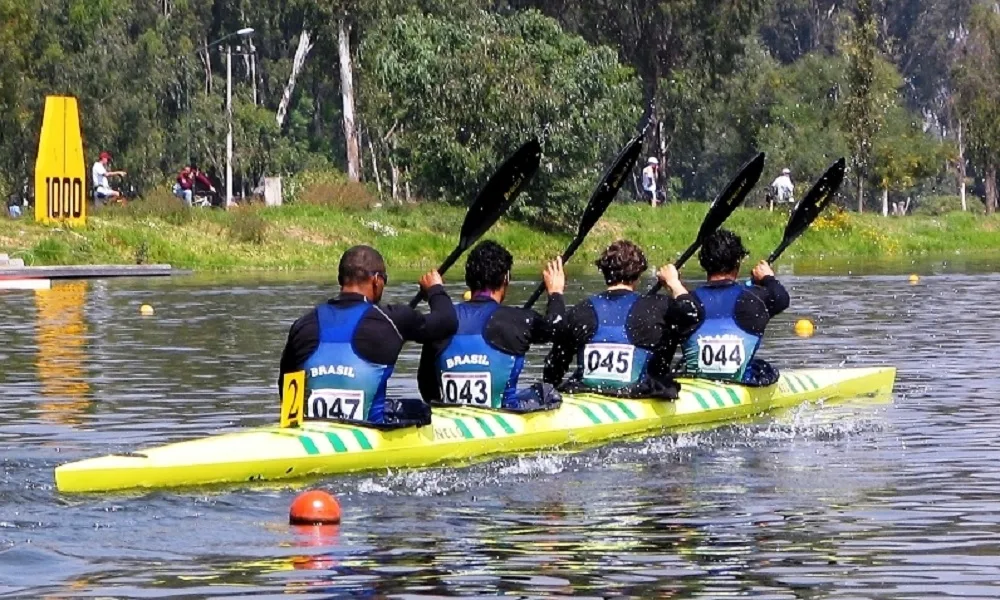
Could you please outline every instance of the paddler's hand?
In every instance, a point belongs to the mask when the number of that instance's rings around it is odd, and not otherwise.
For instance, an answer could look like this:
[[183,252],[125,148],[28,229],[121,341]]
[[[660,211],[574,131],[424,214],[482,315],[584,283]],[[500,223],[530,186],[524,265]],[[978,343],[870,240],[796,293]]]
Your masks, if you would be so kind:
[[564,293],[565,287],[565,275],[561,257],[557,257],[555,260],[549,261],[542,274],[546,290],[549,295]]
[[425,274],[420,278],[419,283],[421,290],[426,294],[430,289],[436,285],[443,285],[443,281],[441,276],[436,269]]
[[754,268],[752,272],[752,277],[755,282],[761,282],[766,276],[774,277],[774,273],[769,263],[765,260],[761,260]]
[[670,290],[671,294],[675,298],[688,292],[681,282],[676,267],[671,263],[661,267],[657,272],[657,277],[662,284]]

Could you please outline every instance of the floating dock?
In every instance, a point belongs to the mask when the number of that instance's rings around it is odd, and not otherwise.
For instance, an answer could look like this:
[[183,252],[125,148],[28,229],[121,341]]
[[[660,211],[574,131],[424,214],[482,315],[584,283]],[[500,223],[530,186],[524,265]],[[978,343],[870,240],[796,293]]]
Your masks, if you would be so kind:
[[22,259],[16,258],[12,259],[4,254],[0,254],[0,290],[9,289],[49,289],[52,279],[84,279],[126,277],[157,277],[173,275],[186,272],[172,269],[170,264],[137,265],[83,265],[61,266],[25,266]]

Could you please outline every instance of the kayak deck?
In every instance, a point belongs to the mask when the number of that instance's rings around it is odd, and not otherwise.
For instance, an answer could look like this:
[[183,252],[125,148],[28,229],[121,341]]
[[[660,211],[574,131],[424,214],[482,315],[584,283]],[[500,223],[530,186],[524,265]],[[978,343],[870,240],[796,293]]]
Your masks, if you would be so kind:
[[55,483],[60,492],[89,492],[143,488],[162,488],[210,484],[267,481],[386,468],[413,468],[479,458],[489,454],[514,453],[569,445],[595,443],[638,434],[654,434],[665,430],[735,420],[806,402],[891,394],[895,378],[895,367],[784,371],[778,384],[765,388],[749,388],[738,385],[683,379],[679,400],[619,399],[589,394],[565,395],[560,409],[521,415],[461,407],[434,408],[430,426],[385,431],[324,421],[307,422],[297,429],[266,426],[65,464],[55,468]]

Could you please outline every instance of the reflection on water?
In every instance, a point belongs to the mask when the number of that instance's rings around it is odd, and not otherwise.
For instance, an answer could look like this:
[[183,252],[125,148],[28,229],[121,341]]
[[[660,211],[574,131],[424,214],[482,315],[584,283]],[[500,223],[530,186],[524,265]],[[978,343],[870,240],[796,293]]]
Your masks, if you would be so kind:
[[[0,424],[0,596],[65,598],[344,597],[430,598],[443,596],[757,598],[879,598],[996,597],[1000,589],[1000,511],[995,369],[968,349],[992,347],[1000,332],[987,301],[1000,276],[956,274],[951,267],[904,268],[885,276],[787,277],[794,306],[770,328],[765,356],[786,367],[895,364],[900,370],[894,402],[805,406],[747,423],[572,452],[553,451],[488,461],[471,467],[381,472],[269,486],[63,497],[52,489],[52,469],[62,462],[276,420],[276,363],[291,321],[332,293],[328,279],[228,281],[223,285],[203,279],[108,281],[0,295],[0,402],[7,416]],[[287,525],[288,505],[298,491],[319,484],[340,496],[345,516],[339,528],[298,528]],[[407,347],[391,386],[393,393],[414,393],[418,348]],[[794,337],[791,324],[802,316],[818,322],[816,338]],[[511,301],[524,300],[534,283],[527,277],[515,282]],[[599,284],[593,278],[571,284],[571,302]],[[396,285],[386,293],[389,301],[407,301],[414,287]],[[532,352],[525,378],[539,376],[542,352]],[[157,309],[154,318],[141,318],[137,307],[147,301]],[[912,270],[928,275],[915,287],[904,276]]]
[[78,415],[86,410],[90,404],[89,393],[90,387],[85,370],[86,361],[87,328],[84,318],[84,307],[88,284],[84,281],[66,283],[58,283],[49,289],[33,291],[37,314],[36,341],[37,351],[36,368],[43,398],[39,405],[42,413],[41,418],[49,421],[71,425],[80,424]]

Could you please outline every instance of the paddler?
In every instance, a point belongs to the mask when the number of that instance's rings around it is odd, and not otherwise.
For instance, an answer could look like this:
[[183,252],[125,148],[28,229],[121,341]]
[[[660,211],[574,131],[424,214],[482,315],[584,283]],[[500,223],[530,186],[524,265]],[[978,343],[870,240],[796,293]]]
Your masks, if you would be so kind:
[[[560,389],[567,391],[592,391],[623,397],[652,397],[675,399],[680,387],[670,378],[669,360],[653,360],[657,353],[673,351],[680,339],[698,325],[700,317],[698,306],[681,282],[676,268],[671,264],[658,269],[657,276],[671,295],[642,296],[634,290],[648,267],[643,250],[629,240],[619,240],[610,245],[595,263],[607,284],[606,292],[592,296],[569,310],[565,324],[546,361],[543,379],[546,383],[560,384],[573,358],[578,362],[575,372]],[[655,367],[661,364],[668,366],[660,370]]]
[[422,351],[418,376],[418,383],[423,399],[431,403],[462,404],[474,407],[524,412],[555,408],[562,402],[553,386],[539,383],[518,390],[519,377],[524,366],[525,356],[532,344],[551,342],[566,309],[563,298],[565,279],[561,257],[549,262],[541,274],[549,297],[545,317],[533,310],[503,305],[509,285],[513,256],[497,242],[487,240],[480,243],[471,251],[466,263],[465,279],[472,299],[457,306],[459,327],[456,335],[446,340],[425,344]]
[[705,316],[704,321],[683,343],[685,369],[687,373],[698,377],[739,383],[751,386],[765,386],[777,383],[779,376],[778,370],[756,356],[768,321],[788,308],[790,301],[788,293],[776,278],[770,265],[764,259],[758,262],[752,270],[752,286],[747,286],[738,280],[741,261],[749,255],[738,235],[724,229],[719,229],[705,239],[699,253],[699,262],[707,274],[707,283],[695,290],[694,297]]
[[338,419],[382,425],[424,424],[430,420],[430,408],[418,399],[386,399],[386,386],[405,341],[428,343],[447,339],[455,333],[458,323],[454,307],[443,286],[442,278],[437,271],[427,272],[418,281],[427,298],[431,312],[425,315],[405,305],[379,306],[387,282],[386,265],[380,253],[369,246],[359,245],[348,249],[341,258],[338,271],[340,294],[308,312],[291,326],[280,364],[279,388],[284,373],[305,370],[305,419]]

